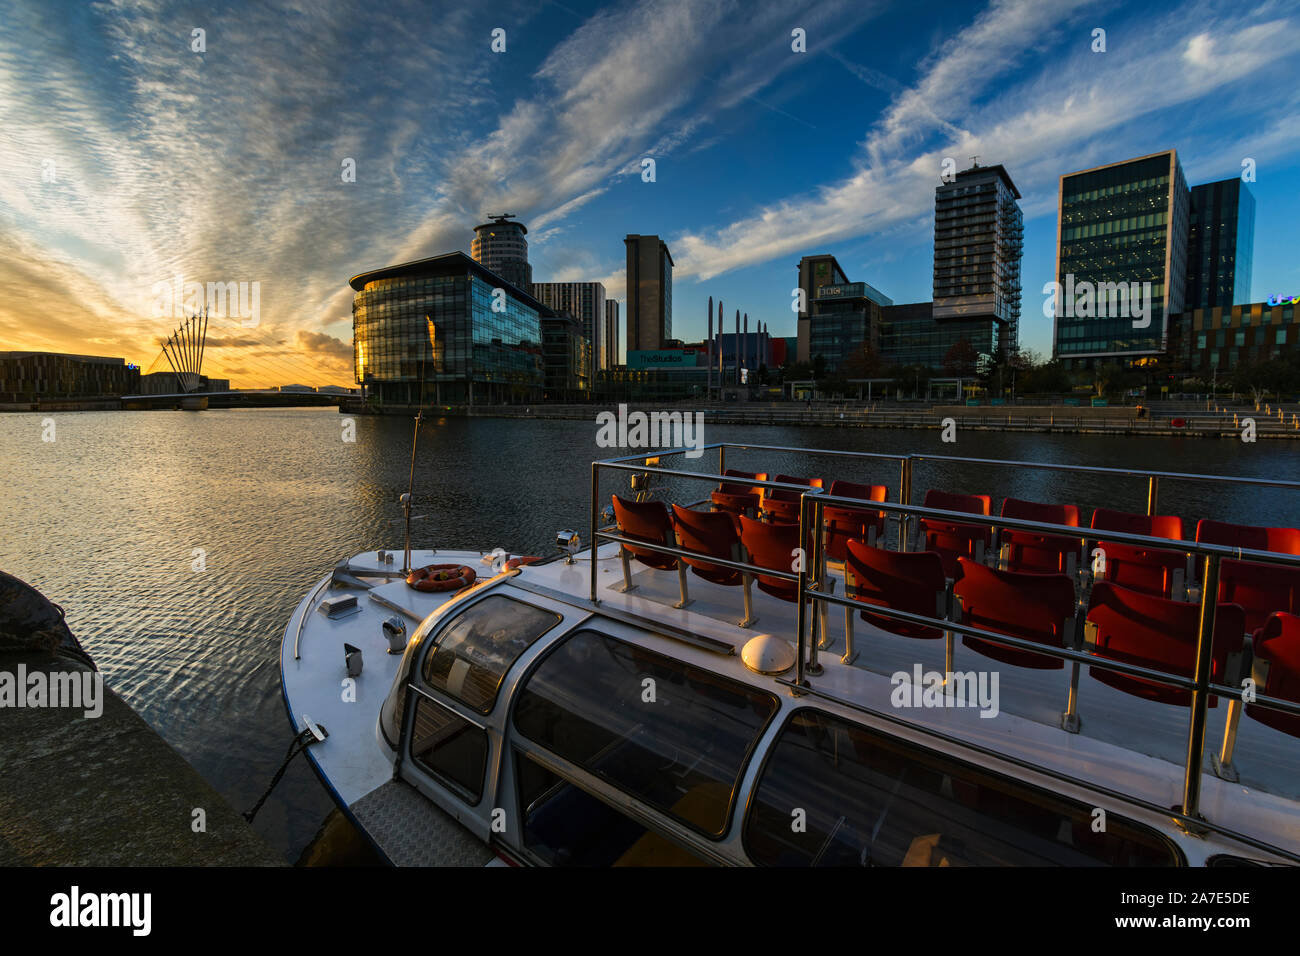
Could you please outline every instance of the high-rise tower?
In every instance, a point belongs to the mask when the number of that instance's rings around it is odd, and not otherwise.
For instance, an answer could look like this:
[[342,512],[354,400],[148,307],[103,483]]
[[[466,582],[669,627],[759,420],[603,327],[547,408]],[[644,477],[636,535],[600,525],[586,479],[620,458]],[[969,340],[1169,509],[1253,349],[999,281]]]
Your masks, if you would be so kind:
[[977,163],[936,188],[933,289],[933,319],[940,324],[946,319],[989,319],[997,323],[997,349],[1005,357],[1018,351],[1021,286],[1020,276],[1023,241],[1023,218],[1018,202],[1020,195],[1005,168],[999,165],[981,167]]
[[489,222],[476,226],[471,250],[473,259],[489,270],[497,274],[523,292],[528,293],[532,283],[532,273],[528,258],[528,245],[525,237],[527,230],[522,223],[513,220],[513,214],[489,216]]

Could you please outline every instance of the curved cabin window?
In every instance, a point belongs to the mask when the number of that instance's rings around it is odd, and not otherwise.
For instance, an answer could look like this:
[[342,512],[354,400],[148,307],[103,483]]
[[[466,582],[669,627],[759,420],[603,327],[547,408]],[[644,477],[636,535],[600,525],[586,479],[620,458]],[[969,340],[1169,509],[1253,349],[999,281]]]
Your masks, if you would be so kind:
[[476,602],[440,631],[425,659],[422,674],[425,685],[444,693],[482,714],[488,714],[493,708],[502,679],[520,655],[539,638],[562,620],[560,614],[499,595],[492,595]]
[[1091,807],[878,733],[812,709],[800,709],[790,718],[775,742],[759,778],[745,824],[744,845],[755,863],[778,866],[910,866],[1179,865],[1183,860],[1174,846],[1154,831],[1108,813],[1104,832],[1095,832]]
[[443,704],[421,694],[416,694],[414,726],[410,742],[410,753],[413,760],[451,789],[458,792],[469,804],[476,805],[481,798],[489,747],[487,733]]
[[523,847],[548,866],[627,867],[705,866],[709,863],[690,849],[647,828],[618,810],[551,772],[526,755],[520,754],[516,760],[516,778],[523,815]]
[[778,706],[775,696],[591,630],[578,630],[549,653],[520,689],[514,711],[515,728],[526,738],[708,837],[719,838],[727,828],[736,787],[751,750]]

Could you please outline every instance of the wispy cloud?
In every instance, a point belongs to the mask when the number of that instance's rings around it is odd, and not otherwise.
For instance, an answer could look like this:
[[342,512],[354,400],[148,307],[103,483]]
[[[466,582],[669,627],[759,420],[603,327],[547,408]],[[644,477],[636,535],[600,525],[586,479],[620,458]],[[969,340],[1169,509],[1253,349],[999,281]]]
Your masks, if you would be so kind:
[[[704,278],[838,240],[884,232],[929,211],[945,157],[953,157],[963,167],[970,156],[1010,164],[1031,216],[1054,208],[1057,177],[1064,172],[1115,159],[1113,137],[1118,130],[1140,124],[1153,151],[1185,139],[1187,108],[1241,122],[1244,113],[1268,124],[1265,135],[1234,144],[1235,149],[1276,155],[1284,149],[1293,151],[1300,137],[1270,114],[1282,104],[1294,118],[1295,92],[1277,81],[1276,66],[1300,48],[1300,25],[1295,17],[1277,17],[1273,7],[1216,16],[1206,9],[1187,10],[1127,28],[1164,38],[1158,47],[1125,35],[1123,26],[1111,30],[1108,53],[1092,53],[1086,40],[1096,12],[1076,2],[1045,3],[1027,0],[997,3],[937,51],[915,83],[899,95],[865,139],[853,175],[763,207],[718,229],[688,232],[673,238],[677,275]],[[992,86],[997,76],[1028,65],[1036,67],[1012,85]],[[1043,39],[1069,30],[1075,42],[1050,45],[1051,55],[1044,55]],[[1249,89],[1238,99],[1226,94]]]

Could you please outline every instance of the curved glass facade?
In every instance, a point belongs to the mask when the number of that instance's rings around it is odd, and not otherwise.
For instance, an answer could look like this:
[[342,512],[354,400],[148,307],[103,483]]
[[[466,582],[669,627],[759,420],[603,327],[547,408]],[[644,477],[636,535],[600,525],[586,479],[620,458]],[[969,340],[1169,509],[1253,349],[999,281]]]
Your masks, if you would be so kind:
[[421,375],[426,402],[490,402],[535,401],[541,397],[544,380],[539,305],[527,295],[494,279],[461,253],[423,263],[418,263],[353,279],[354,357],[356,380],[366,386],[370,398],[381,403],[414,404],[421,400]]

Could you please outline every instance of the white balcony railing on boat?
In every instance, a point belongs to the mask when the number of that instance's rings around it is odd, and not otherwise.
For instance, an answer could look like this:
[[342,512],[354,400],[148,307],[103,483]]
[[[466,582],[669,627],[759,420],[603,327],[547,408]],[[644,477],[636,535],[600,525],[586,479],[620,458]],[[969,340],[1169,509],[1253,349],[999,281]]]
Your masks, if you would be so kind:
[[[797,649],[794,679],[775,678],[794,694],[815,696],[1031,770],[1169,815],[1190,832],[1212,830],[1266,851],[1280,853],[1300,864],[1300,856],[1199,816],[1199,809],[1208,702],[1212,696],[1224,696],[1232,709],[1241,707],[1242,687],[1212,681],[1212,646],[1218,602],[1220,562],[1224,559],[1249,561],[1300,569],[1300,556],[1214,544],[918,506],[911,503],[914,467],[923,462],[1030,469],[1146,481],[1147,516],[1155,516],[1161,481],[1199,482],[1300,491],[1299,481],[916,454],[905,455],[717,442],[703,447],[718,452],[718,475],[661,467],[658,460],[696,450],[681,448],[593,461],[590,525],[590,601],[599,605],[595,552],[602,541],[683,558],[705,558],[710,565],[798,583]],[[807,612],[816,601],[912,624],[930,627],[1069,662],[1072,669],[1068,717],[1073,708],[1081,664],[1190,692],[1191,697],[1182,801],[1178,809],[1156,805],[1134,795],[1116,792],[1099,784],[979,746],[864,704],[818,690],[809,679],[823,672],[817,660],[819,643]],[[1083,613],[1077,615],[1078,625],[1070,645],[1059,647],[973,626],[950,618],[930,617],[837,595],[826,590],[822,535],[809,532],[822,526],[825,507],[884,514],[898,528],[897,549],[908,550],[910,523],[927,518],[1000,531],[1006,529],[1079,540],[1082,554],[1090,542],[1107,542],[1192,555],[1200,565],[1199,617],[1194,665],[1190,677],[1093,654],[1082,649]],[[599,524],[600,497],[599,480],[602,470],[797,492],[800,496],[799,541],[812,544],[813,553],[793,573],[625,536]],[[899,501],[886,503],[832,495],[818,488],[725,474],[727,449],[771,453],[887,461],[899,464]],[[1273,711],[1300,717],[1300,703],[1256,692],[1251,703]],[[1236,725],[1231,713],[1218,763],[1229,780]],[[845,660],[853,657],[850,643]]]

